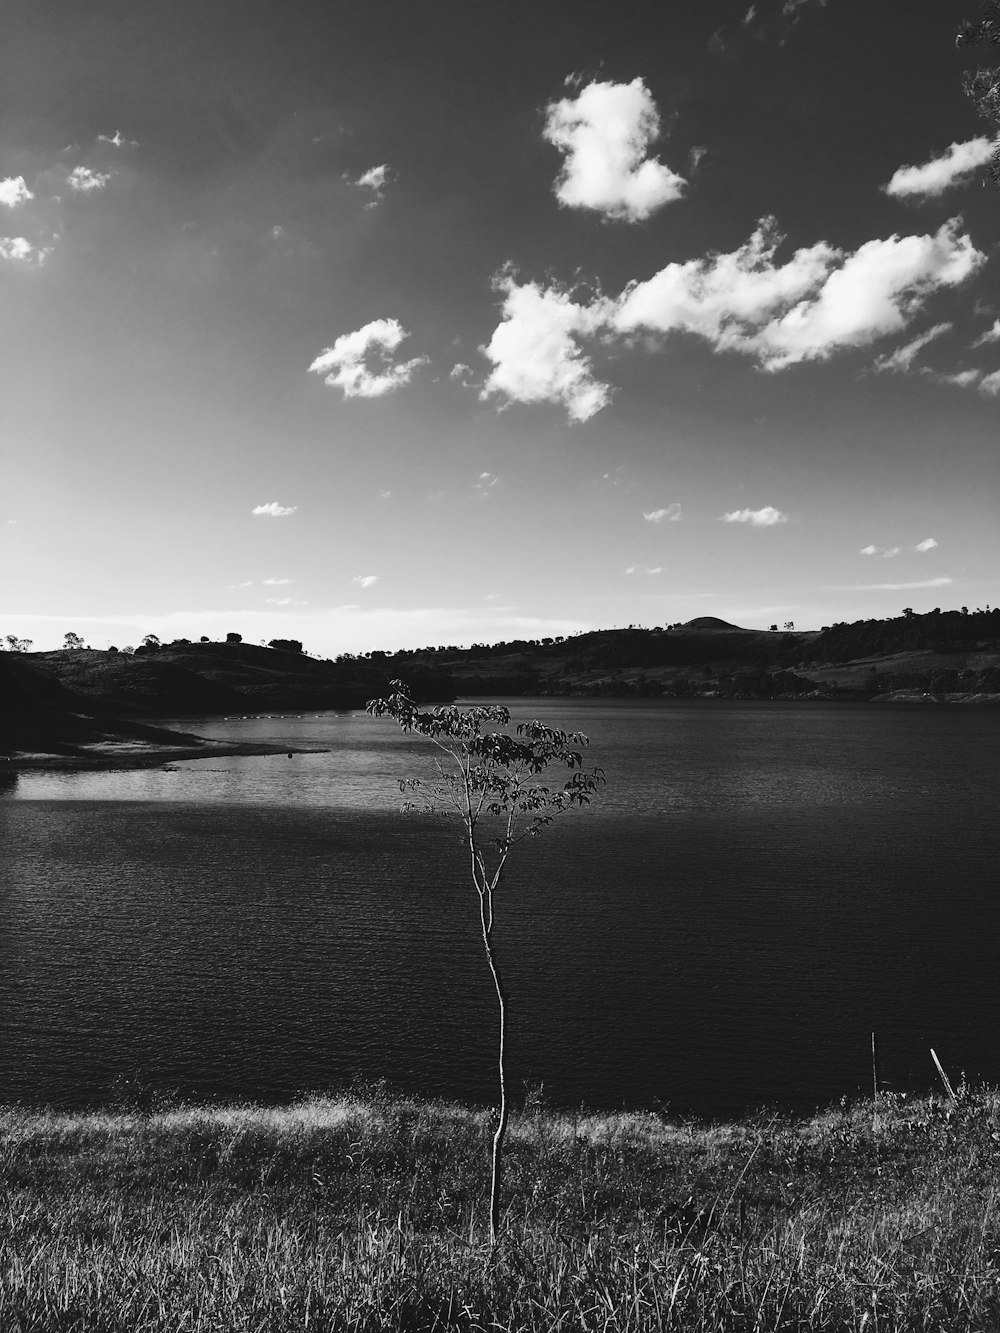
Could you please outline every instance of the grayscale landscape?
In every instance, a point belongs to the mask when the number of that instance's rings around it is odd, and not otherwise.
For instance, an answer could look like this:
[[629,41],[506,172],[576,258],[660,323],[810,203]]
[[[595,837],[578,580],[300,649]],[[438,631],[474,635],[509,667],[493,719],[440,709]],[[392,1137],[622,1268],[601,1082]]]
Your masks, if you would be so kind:
[[1000,6],[993,0],[914,5],[903,0],[639,0],[624,6],[589,0],[283,0],[9,0],[0,11],[0,538],[0,1333],[657,1331],[988,1330],[999,1327],[1000,946],[1000,298],[996,262],[1000,172]]

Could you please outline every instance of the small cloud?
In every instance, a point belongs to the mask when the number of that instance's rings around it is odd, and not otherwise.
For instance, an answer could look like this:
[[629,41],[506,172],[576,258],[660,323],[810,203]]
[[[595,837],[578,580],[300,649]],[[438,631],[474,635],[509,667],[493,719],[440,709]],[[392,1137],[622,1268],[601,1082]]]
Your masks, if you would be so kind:
[[691,148],[688,154],[689,170],[692,174],[696,173],[702,161],[708,153],[708,149],[704,146],[696,145]]
[[668,506],[643,513],[644,520],[651,523],[658,524],[664,521],[675,522],[682,520],[682,511],[680,503],[674,502]]
[[292,514],[297,510],[298,506],[294,506],[286,507],[275,501],[271,501],[254,507],[251,512],[253,516],[267,516],[276,518],[288,516]]
[[668,203],[680,198],[686,186],[684,179],[657,160],[646,156],[648,147],[660,136],[660,120],[655,101],[640,77],[630,83],[592,82],[575,96],[548,105],[543,138],[565,154],[565,162],[554,188],[559,202],[566,207],[591,209],[612,220],[643,221]]
[[901,549],[899,546],[890,548],[882,547],[872,544],[870,544],[865,547],[860,549],[860,554],[867,556],[873,556],[878,555],[884,558],[892,558],[900,554]]
[[70,173],[67,179],[67,184],[75,191],[81,193],[89,193],[103,189],[111,178],[111,172],[105,173],[94,171],[84,166],[77,166]]
[[904,373],[910,370],[919,352],[932,341],[950,330],[953,326],[949,321],[935,325],[926,332],[892,352],[876,359],[873,366],[874,370],[880,373],[886,371]]
[[473,384],[475,377],[474,372],[470,366],[460,362],[455,364],[449,372],[449,378],[459,383],[464,387],[469,387]]
[[270,597],[264,599],[267,604],[278,606],[303,606],[308,605],[308,602],[287,597]]
[[915,548],[915,552],[924,553],[937,547],[939,544],[933,537],[929,537],[916,544]]
[[371,574],[367,575],[360,575],[352,577],[352,583],[358,584],[361,588],[366,589],[373,586],[380,581],[380,576]]
[[33,193],[28,189],[23,176],[0,179],[0,204],[11,209],[34,198]]
[[863,585],[836,585],[833,590],[840,591],[904,591],[942,587],[952,584],[954,580],[950,577],[943,576],[927,580],[910,582],[890,583],[886,582]]
[[276,240],[284,239],[287,233],[285,227],[279,224],[277,224],[272,227],[271,232],[272,238]]
[[51,247],[37,247],[22,236],[16,237],[0,237],[0,259],[18,263],[42,265],[47,257],[51,252]]
[[628,575],[658,575],[665,572],[665,567],[660,566],[652,567],[644,567],[628,566],[624,572]]
[[389,179],[389,168],[387,164],[382,164],[368,170],[351,182],[356,187],[369,192],[370,196],[365,206],[369,208],[373,208],[383,201],[386,187]]
[[383,501],[391,499],[393,496],[393,491],[386,489],[378,491],[378,498]]
[[135,148],[139,146],[137,141],[128,139],[123,136],[120,130],[117,130],[113,136],[107,136],[102,134],[98,135],[98,142],[105,143],[116,148],[126,147]]
[[267,578],[262,581],[265,586],[278,586],[291,584],[292,580],[288,578],[275,578]]
[[247,580],[234,585],[230,585],[231,587],[238,588],[244,588],[253,586],[253,580]]
[[980,381],[983,372],[976,369],[971,369],[951,373],[935,372],[923,367],[921,373],[939,383],[949,384],[964,388],[972,386]]
[[782,17],[790,18],[797,23],[798,17],[797,11],[806,4],[814,3],[824,9],[826,5],[826,0],[785,0],[782,9]]
[[757,9],[756,4],[752,3],[746,12],[742,21],[744,26],[748,26],[752,24],[757,16]]
[[1000,342],[1000,318],[997,318],[989,330],[987,330],[982,334],[971,344],[971,348],[974,349],[984,345]]
[[789,516],[781,511],[771,506],[766,506],[757,510],[745,509],[728,512],[719,517],[722,522],[748,524],[757,527],[768,527],[789,522]]
[[[393,363],[392,357],[402,341],[409,336],[396,319],[377,319],[353,332],[340,336],[331,347],[324,350],[309,367],[309,372],[323,375],[325,384],[342,389],[345,398],[356,397],[372,398],[383,396],[407,384],[417,368],[427,363],[428,357],[417,357],[402,363]],[[369,363],[374,360],[374,369]]]
[[474,485],[474,489],[478,492],[480,498],[487,498],[490,492],[497,484],[499,480],[498,476],[487,471],[481,472]]
[[905,166],[898,169],[884,189],[885,194],[898,198],[915,197],[920,198],[937,197],[949,189],[965,183],[976,171],[987,163],[998,149],[998,141],[980,137],[961,143],[953,143],[940,155],[919,166]]
[[1000,395],[1000,370],[983,377],[979,384],[979,391],[993,397]]

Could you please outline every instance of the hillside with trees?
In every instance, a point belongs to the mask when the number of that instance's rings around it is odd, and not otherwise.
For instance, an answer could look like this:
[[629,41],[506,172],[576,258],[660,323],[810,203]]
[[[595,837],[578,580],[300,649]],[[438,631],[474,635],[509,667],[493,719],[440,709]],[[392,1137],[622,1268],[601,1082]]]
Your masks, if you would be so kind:
[[177,639],[164,645],[151,634],[135,649],[90,650],[77,634],[66,634],[66,648],[33,654],[27,641],[9,637],[0,658],[0,682],[6,705],[0,727],[1,753],[99,744],[99,738],[138,739],[143,720],[362,707],[394,679],[404,679],[419,702],[450,701],[457,697],[560,695],[636,698],[1000,702],[1000,609],[962,609],[917,614],[907,607],[899,617],[834,624],[817,631],[796,631],[791,624],[766,630],[744,629],[709,616],[664,627],[611,629],[529,640],[340,655],[334,661],[311,656],[297,640],[272,640],[268,646],[245,643],[233,632],[223,641]]
[[817,631],[796,631],[791,623],[765,631],[744,629],[710,617],[662,627],[601,630],[574,635],[457,648],[444,645],[390,654],[382,652],[337,658],[339,664],[366,664],[406,681],[419,670],[447,674],[459,696],[550,694],[631,697],[798,699],[868,699],[904,693],[928,697],[973,696],[1000,692],[1000,610],[933,611],[919,616],[907,607],[899,617],[833,625]]

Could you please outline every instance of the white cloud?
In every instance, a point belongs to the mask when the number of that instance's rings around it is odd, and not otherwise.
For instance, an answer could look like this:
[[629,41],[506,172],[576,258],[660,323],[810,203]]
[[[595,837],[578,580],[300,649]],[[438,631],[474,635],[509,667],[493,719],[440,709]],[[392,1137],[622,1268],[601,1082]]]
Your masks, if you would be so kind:
[[764,370],[778,370],[801,361],[826,359],[835,349],[868,344],[883,334],[900,330],[935,289],[964,281],[985,259],[959,231],[960,219],[951,219],[933,236],[892,237],[868,242],[848,256],[823,241],[797,251],[784,265],[773,262],[781,238],[772,219],[764,219],[749,240],[734,252],[667,266],[651,279],[628,286],[620,299],[613,320],[622,333],[647,328],[659,332],[683,331],[700,334],[719,350],[733,350],[756,356]]
[[997,318],[991,328],[987,330],[971,344],[971,348],[975,348],[1000,341],[1000,318]]
[[966,142],[953,144],[939,156],[919,166],[905,166],[898,169],[883,190],[892,197],[936,197],[953,187],[964,183],[980,168],[986,164],[997,150],[999,143],[981,136]]
[[94,171],[84,166],[77,166],[70,173],[67,179],[68,185],[75,191],[82,193],[89,193],[103,189],[111,178],[111,173],[105,173]]
[[964,388],[979,383],[983,373],[977,369],[971,369],[949,373],[933,371],[927,368],[921,368],[921,373],[939,383],[949,384]]
[[51,252],[51,247],[38,247],[22,236],[16,237],[0,237],[0,259],[27,264],[43,264],[46,258]]
[[667,166],[646,156],[648,146],[659,137],[660,121],[655,103],[641,77],[628,84],[597,81],[586,86],[575,98],[566,98],[548,105],[543,137],[567,156],[555,186],[555,194],[563,206],[595,210],[609,218],[634,222],[643,220],[668,203],[680,198],[687,183]]
[[474,373],[471,367],[463,363],[459,362],[454,365],[449,373],[449,378],[456,381],[464,387],[470,387],[474,380]]
[[505,294],[500,322],[488,345],[480,350],[494,365],[479,396],[485,399],[497,394],[518,402],[562,402],[573,421],[586,421],[610,402],[610,389],[593,376],[591,364],[576,342],[577,337],[596,334],[606,316],[601,302],[588,306],[574,302],[569,293],[554,287],[545,289],[533,281],[520,285],[509,271],[497,277],[494,285]]
[[[797,10],[810,2],[810,0],[785,0],[782,9],[782,16],[797,21]],[[815,0],[821,8],[825,8],[826,4],[826,0]]]
[[138,147],[138,141],[126,139],[122,134],[120,130],[117,130],[113,136],[107,136],[102,134],[98,135],[98,142],[105,143],[117,148],[124,146],[133,148]]
[[376,207],[384,199],[385,189],[389,179],[389,169],[388,164],[383,164],[371,168],[352,181],[353,185],[359,188],[370,192],[370,197],[365,207],[370,208]]
[[278,606],[306,606],[309,602],[286,597],[269,597],[264,599],[267,604]]
[[774,219],[763,219],[748,241],[729,254],[715,254],[681,263],[670,263],[648,280],[630,283],[619,298],[612,317],[616,330],[626,333],[647,329],[662,333],[677,331],[698,334],[721,348],[732,347],[746,350],[747,341],[769,318],[820,287],[838,254],[826,241],[796,252],[786,264],[776,265],[773,257],[782,239]]
[[757,527],[768,527],[789,522],[789,516],[781,511],[771,506],[766,506],[757,510],[745,509],[728,512],[719,517],[722,522],[748,524]]
[[588,303],[574,300],[565,289],[518,282],[508,268],[495,281],[504,294],[503,319],[483,353],[495,364],[480,396],[502,395],[513,401],[563,403],[572,420],[585,421],[610,402],[611,389],[595,377],[583,340],[650,333],[691,333],[706,339],[718,352],[733,351],[754,357],[762,369],[774,372],[801,362],[825,360],[837,350],[868,345],[884,335],[901,331],[936,290],[961,283],[986,261],[954,218],[933,234],[872,240],[848,254],[823,241],[797,251],[783,264],[774,259],[782,238],[773,219],[763,219],[749,240],[732,252],[669,264],[645,281],[629,283],[616,300],[598,295]]
[[979,384],[979,390],[983,393],[994,397],[1000,395],[1000,369],[984,377]]
[[290,584],[292,580],[288,578],[276,578],[272,577],[262,580],[264,586],[277,586]]
[[324,350],[309,367],[309,371],[323,376],[325,384],[342,389],[345,397],[379,398],[407,384],[417,368],[427,363],[427,357],[418,357],[402,363],[393,363],[392,357],[402,341],[409,336],[396,319],[377,319],[353,332],[340,336],[331,347]]
[[939,546],[939,543],[933,537],[929,537],[916,544],[915,551],[920,553],[924,553]]
[[381,580],[379,575],[368,574],[370,575],[359,575],[353,577],[352,582],[359,585],[361,588],[366,589],[374,585]]
[[878,555],[884,558],[893,558],[900,554],[901,549],[899,546],[890,548],[882,547],[872,544],[870,544],[865,547],[860,549],[860,554],[867,556],[873,556]]
[[668,506],[643,513],[644,520],[651,523],[658,524],[664,521],[676,522],[682,520],[682,511],[680,503],[674,502]]
[[864,585],[835,585],[834,590],[839,591],[905,591],[941,587],[952,584],[954,580],[948,575],[927,580],[895,583],[883,582]]
[[873,366],[876,372],[889,371],[903,373],[909,371],[919,352],[932,341],[951,329],[953,325],[948,321],[937,325],[891,353],[876,359]]
[[496,486],[499,480],[498,476],[487,471],[482,471],[474,484],[474,489],[477,491],[480,498],[487,498],[492,489]]
[[657,575],[666,572],[664,567],[660,566],[652,567],[642,567],[630,566],[625,569],[626,575]]
[[751,341],[765,369],[774,370],[806,360],[826,359],[836,348],[863,346],[888,333],[897,332],[916,314],[925,298],[939,288],[959,285],[986,260],[966,235],[959,235],[960,219],[950,219],[933,235],[897,237],[866,242],[831,273],[818,291],[760,330]]
[[295,512],[298,506],[283,506],[275,501],[261,504],[254,507],[251,512],[254,516],[267,516],[276,518],[288,516]]
[[0,204],[12,209],[17,206],[34,198],[33,194],[28,188],[23,176],[0,179]]

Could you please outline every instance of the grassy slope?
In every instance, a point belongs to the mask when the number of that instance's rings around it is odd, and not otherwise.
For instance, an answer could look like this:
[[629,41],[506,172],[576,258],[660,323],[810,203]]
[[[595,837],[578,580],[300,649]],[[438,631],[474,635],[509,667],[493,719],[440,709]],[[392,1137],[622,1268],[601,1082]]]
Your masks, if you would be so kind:
[[506,1195],[506,1241],[491,1262],[484,1242],[488,1128],[483,1113],[381,1098],[312,1100],[282,1111],[243,1108],[75,1117],[10,1111],[0,1114],[4,1206],[0,1211],[0,1323],[5,1329],[154,1330],[432,1329],[554,1330],[994,1329],[1000,1325],[1000,1222],[995,1199],[1000,1156],[1000,1096],[983,1093],[962,1096],[955,1107],[931,1099],[834,1110],[804,1122],[771,1120],[702,1128],[667,1123],[654,1115],[576,1116],[529,1111],[513,1121]]

